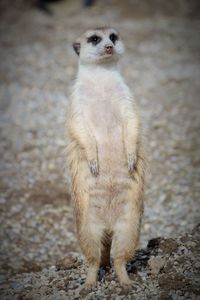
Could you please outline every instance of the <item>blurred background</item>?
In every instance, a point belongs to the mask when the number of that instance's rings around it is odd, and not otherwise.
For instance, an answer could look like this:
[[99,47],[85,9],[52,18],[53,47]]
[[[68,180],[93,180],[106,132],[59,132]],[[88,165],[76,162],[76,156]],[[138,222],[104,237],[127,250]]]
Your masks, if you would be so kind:
[[64,167],[66,142],[65,131],[66,111],[68,100],[77,69],[77,58],[72,48],[73,41],[86,29],[109,24],[119,30],[126,45],[126,53],[120,63],[121,71],[134,94],[141,112],[147,143],[149,166],[147,177],[145,200],[145,211],[142,226],[140,246],[145,246],[148,240],[160,236],[173,237],[192,229],[199,222],[199,184],[200,172],[199,167],[200,159],[199,136],[200,122],[199,118],[200,72],[200,2],[183,0],[166,1],[162,0],[143,1],[95,0],[90,7],[88,1],[69,0],[57,1],[30,1],[16,0],[10,1],[0,0],[0,99],[1,117],[0,121],[1,137],[1,188],[0,209],[1,213],[0,242],[0,275],[32,271],[51,265],[69,251],[79,251],[76,238],[69,192],[67,171]]

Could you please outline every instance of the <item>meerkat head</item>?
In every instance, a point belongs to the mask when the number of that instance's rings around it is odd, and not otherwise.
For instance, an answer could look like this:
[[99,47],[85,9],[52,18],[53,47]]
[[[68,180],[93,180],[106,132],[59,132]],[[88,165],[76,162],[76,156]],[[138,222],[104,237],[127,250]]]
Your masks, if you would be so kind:
[[122,41],[118,33],[115,29],[111,28],[95,28],[97,29],[87,31],[82,35],[77,40],[73,45],[73,47],[76,53],[80,57],[80,61],[86,63],[106,63],[110,62],[117,61],[124,51],[124,46]]

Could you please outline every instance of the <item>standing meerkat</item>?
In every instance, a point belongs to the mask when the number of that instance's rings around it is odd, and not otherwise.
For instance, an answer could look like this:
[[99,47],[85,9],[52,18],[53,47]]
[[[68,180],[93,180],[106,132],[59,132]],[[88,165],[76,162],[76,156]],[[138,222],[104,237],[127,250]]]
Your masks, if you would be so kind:
[[141,136],[141,129],[140,122],[134,99],[118,70],[117,62],[124,52],[124,47],[117,31],[111,28],[99,28],[86,31],[73,45],[75,51],[79,57],[79,68],[69,107],[67,123],[69,140],[67,160],[71,176],[72,192],[72,198],[75,212],[78,237],[82,251],[86,258],[89,266],[85,286],[86,290],[92,288],[96,283],[99,266],[109,264],[110,258],[111,242],[115,270],[121,285],[131,285],[126,269],[126,262],[133,257],[138,242],[143,205],[144,169],[144,157]]

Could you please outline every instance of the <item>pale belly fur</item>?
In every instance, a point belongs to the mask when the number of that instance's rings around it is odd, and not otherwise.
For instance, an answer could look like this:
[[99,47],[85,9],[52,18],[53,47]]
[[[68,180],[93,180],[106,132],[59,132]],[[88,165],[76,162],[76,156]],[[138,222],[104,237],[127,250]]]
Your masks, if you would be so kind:
[[93,103],[86,112],[87,121],[91,132],[97,143],[99,168],[99,176],[95,177],[89,172],[86,177],[86,184],[88,188],[90,199],[90,209],[93,211],[90,215],[94,217],[94,222],[100,219],[110,227],[113,222],[119,218],[119,216],[124,214],[126,210],[128,211],[130,207],[127,201],[127,193],[130,189],[131,178],[128,172],[127,164],[122,134],[122,122],[120,112],[120,110],[116,104],[101,101],[101,103]]

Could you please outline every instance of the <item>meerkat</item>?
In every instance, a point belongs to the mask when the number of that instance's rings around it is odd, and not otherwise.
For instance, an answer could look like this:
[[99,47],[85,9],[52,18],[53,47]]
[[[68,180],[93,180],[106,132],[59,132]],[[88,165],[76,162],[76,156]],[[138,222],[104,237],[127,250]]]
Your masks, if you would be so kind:
[[133,97],[118,69],[118,61],[124,52],[124,45],[117,31],[112,28],[98,28],[86,31],[72,46],[79,57],[79,66],[78,73],[70,100],[67,123],[67,128],[69,141],[67,159],[71,177],[72,199],[74,206],[78,237],[81,249],[88,262],[88,271],[85,284],[85,289],[91,289],[96,283],[99,266],[109,265],[111,246],[115,270],[121,285],[129,286],[131,282],[126,270],[126,264],[133,256],[138,243],[141,220],[143,209],[143,199],[145,164],[145,158],[143,148],[140,119]]

